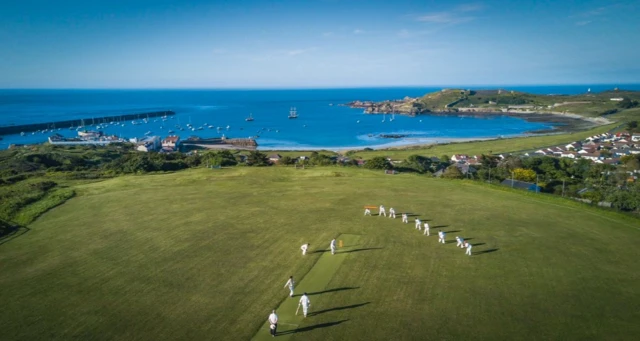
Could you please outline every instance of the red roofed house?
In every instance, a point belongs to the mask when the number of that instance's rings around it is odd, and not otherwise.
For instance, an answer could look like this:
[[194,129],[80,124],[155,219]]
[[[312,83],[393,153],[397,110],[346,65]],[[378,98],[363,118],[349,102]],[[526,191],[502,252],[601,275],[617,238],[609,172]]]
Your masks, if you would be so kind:
[[178,146],[180,141],[180,137],[178,136],[172,135],[174,136],[168,136],[164,139],[162,141],[162,147],[165,151],[170,149],[175,151],[176,150]]

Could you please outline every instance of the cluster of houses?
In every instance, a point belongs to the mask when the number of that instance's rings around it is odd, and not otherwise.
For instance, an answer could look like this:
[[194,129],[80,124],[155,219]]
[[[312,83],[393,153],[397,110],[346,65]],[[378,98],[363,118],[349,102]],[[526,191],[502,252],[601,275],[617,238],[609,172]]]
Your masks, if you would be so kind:
[[535,152],[525,154],[529,156],[539,155],[575,159],[585,159],[593,161],[594,163],[609,164],[618,164],[623,156],[635,154],[640,154],[640,134],[632,134],[625,132],[620,132],[615,134],[605,133],[589,137],[582,141],[573,142],[566,145],[557,146],[536,150]]
[[55,145],[106,145],[111,143],[120,142],[125,142],[117,136],[113,135],[109,136],[97,131],[85,131],[78,131],[78,136],[69,138],[57,133],[48,137],[49,143]]
[[141,139],[135,138],[130,139],[129,142],[134,143],[136,150],[143,152],[157,151],[158,152],[173,152],[178,150],[180,142],[180,137],[175,135],[164,137],[166,138],[162,139],[158,136],[147,136]]

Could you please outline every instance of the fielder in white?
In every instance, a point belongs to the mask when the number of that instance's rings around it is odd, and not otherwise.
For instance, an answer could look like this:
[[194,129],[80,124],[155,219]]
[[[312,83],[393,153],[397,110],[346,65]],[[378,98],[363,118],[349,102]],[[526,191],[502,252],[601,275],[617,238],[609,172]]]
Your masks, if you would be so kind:
[[277,329],[278,317],[276,313],[276,310],[273,310],[271,314],[269,315],[268,320],[270,324],[270,332],[273,338],[274,336],[275,338],[277,331]]
[[438,232],[439,238],[438,242],[444,244],[445,242],[445,232],[441,231]]
[[408,223],[408,215],[405,213],[403,213],[402,216],[402,222],[404,223]]
[[368,215],[371,216],[371,212],[369,208],[366,208],[364,212],[364,216]]
[[[301,305],[303,309],[303,314],[306,319],[308,311],[308,310],[310,306],[310,301],[308,297],[306,291],[302,296],[299,301],[298,309],[299,309]],[[298,310],[297,309],[296,312],[296,316],[298,312]]]
[[386,218],[386,213],[385,209],[383,205],[380,205],[379,210],[379,216],[383,216],[383,214]]
[[330,247],[332,255],[334,255],[336,250],[336,240],[335,238],[331,240]]
[[302,255],[306,255],[306,253],[310,245],[308,242],[307,244],[303,244],[300,248],[302,251]]
[[460,243],[459,247],[461,248],[465,248],[467,243],[465,241],[463,238],[459,238],[459,245]]
[[465,241],[466,250],[465,254],[471,256],[472,254],[472,245],[470,243],[466,242]]
[[286,282],[284,287],[287,287],[288,285],[290,292],[290,297],[293,297],[294,295],[294,280],[292,276],[290,276],[290,277],[287,282]]
[[422,225],[421,221],[417,218],[415,220],[415,228],[419,230],[421,230],[421,225]]
[[430,236],[430,227],[428,223],[426,221],[424,224],[424,235],[429,236]]
[[396,218],[396,214],[394,208],[390,208],[389,211],[389,218],[393,218],[394,219]]
[[463,242],[459,236],[457,236],[455,237],[456,243],[457,241],[456,247],[463,247],[464,242]]

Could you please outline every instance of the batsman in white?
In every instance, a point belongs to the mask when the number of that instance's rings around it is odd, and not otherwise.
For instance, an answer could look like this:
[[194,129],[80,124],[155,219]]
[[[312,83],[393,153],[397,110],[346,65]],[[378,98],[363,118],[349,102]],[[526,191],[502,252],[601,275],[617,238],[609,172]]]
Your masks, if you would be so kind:
[[464,248],[466,247],[465,245],[467,244],[463,238],[459,238],[459,244],[461,244],[456,246],[459,246],[460,248]]
[[421,230],[421,225],[422,225],[421,221],[417,218],[415,220],[415,228],[419,230]]
[[408,223],[408,215],[405,213],[403,213],[402,216],[402,222],[404,223]]
[[368,215],[371,216],[371,212],[369,208],[365,208],[364,215],[364,216]]
[[303,309],[303,314],[305,318],[307,317],[309,306],[310,308],[310,301],[308,297],[306,291],[302,296],[299,301],[298,307],[296,311],[296,316],[298,313],[298,311],[300,307],[301,305]]
[[380,205],[379,210],[379,216],[385,216],[386,218],[386,214],[385,207],[382,205]]
[[463,247],[464,241],[463,243],[462,239],[458,236],[455,237],[456,243],[457,241],[456,247]]
[[331,240],[330,247],[332,255],[334,255],[336,250],[336,240],[335,238]]
[[396,213],[394,209],[395,208],[390,208],[389,211],[389,218],[391,218],[395,219],[396,217]]
[[424,224],[424,235],[429,236],[430,236],[430,227],[428,223],[426,221]]
[[309,243],[305,243],[307,244],[303,244],[300,248],[302,251],[302,255],[306,255],[306,253],[310,245]]
[[445,242],[445,232],[441,231],[438,232],[439,238],[438,242],[444,244]]
[[294,281],[293,276],[290,276],[290,277],[287,282],[286,282],[284,287],[287,287],[288,285],[290,292],[290,297],[293,297],[294,293]]
[[472,245],[470,243],[466,242],[465,243],[466,250],[465,254],[471,256],[472,254]]

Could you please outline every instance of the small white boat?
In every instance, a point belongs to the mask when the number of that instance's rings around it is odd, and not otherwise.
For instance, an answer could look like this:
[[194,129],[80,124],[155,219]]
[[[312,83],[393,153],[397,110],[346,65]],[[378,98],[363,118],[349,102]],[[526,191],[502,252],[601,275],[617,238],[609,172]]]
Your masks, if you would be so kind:
[[253,119],[251,112],[249,116],[249,117],[246,118],[245,121],[250,122],[250,121],[254,121],[254,117]]
[[148,131],[144,134],[147,135],[147,136],[153,133],[152,132],[152,131]]

